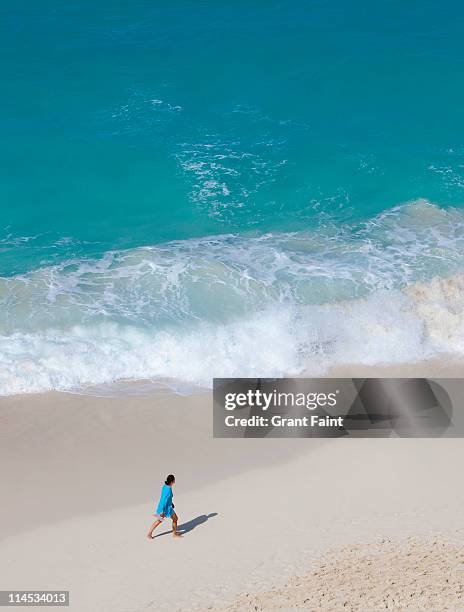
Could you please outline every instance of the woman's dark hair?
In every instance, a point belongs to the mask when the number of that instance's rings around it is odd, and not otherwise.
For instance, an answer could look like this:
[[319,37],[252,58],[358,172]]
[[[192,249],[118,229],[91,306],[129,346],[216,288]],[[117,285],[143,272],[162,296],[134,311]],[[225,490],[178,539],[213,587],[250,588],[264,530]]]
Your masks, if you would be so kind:
[[169,474],[166,479],[165,482],[166,485],[169,485],[175,481],[175,478],[173,474]]

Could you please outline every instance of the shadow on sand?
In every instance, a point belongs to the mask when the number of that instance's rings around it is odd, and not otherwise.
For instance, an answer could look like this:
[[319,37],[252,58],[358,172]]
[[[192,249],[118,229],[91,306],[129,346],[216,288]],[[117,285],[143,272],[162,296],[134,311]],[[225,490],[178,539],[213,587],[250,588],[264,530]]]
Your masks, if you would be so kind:
[[[203,514],[187,522],[178,525],[177,530],[179,534],[183,535],[190,532],[198,526],[203,524],[212,518],[219,514],[215,512],[207,515]],[[171,530],[165,531],[154,536],[154,538],[160,537],[168,534],[172,534]]]

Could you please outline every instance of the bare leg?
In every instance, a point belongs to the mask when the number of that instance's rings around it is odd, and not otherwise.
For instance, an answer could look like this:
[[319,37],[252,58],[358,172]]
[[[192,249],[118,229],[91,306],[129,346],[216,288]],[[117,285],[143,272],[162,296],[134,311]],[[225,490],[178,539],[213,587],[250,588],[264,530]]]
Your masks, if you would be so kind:
[[152,535],[157,526],[161,524],[162,520],[161,522],[158,518],[152,525],[147,535],[147,538],[151,540],[153,537]]
[[172,521],[173,529],[172,528],[173,537],[183,537],[177,532],[177,528],[178,518],[176,513],[173,513],[171,517]]

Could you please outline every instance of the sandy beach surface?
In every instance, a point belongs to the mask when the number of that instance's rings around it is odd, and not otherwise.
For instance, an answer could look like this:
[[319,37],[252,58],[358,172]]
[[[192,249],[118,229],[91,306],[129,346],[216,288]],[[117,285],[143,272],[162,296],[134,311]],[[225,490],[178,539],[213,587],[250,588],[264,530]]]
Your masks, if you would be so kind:
[[[464,459],[464,445],[461,439],[212,439],[212,400],[210,394],[184,397],[165,392],[137,397],[98,397],[56,393],[33,396],[17,396],[0,399],[1,441],[2,520],[0,526],[1,589],[69,589],[72,611],[129,612],[174,610],[367,609],[389,609],[464,609],[464,578],[462,548],[464,491],[459,476]],[[153,541],[145,538],[164,476],[171,471],[178,477],[173,497],[185,537],[175,541],[163,524]]]
[[382,377],[413,378],[418,377],[441,378],[457,378],[459,379],[464,377],[464,360],[460,359],[453,355],[443,354],[440,359],[435,357],[418,363],[405,363],[372,365],[355,363],[349,364],[339,365],[330,369],[326,376],[335,378],[352,377],[356,378]]

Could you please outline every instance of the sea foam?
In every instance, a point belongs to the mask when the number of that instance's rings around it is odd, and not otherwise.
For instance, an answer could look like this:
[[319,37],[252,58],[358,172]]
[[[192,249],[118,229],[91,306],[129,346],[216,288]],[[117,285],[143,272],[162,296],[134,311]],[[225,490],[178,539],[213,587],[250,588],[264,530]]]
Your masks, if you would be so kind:
[[389,210],[365,223],[342,228],[328,224],[307,232],[253,236],[216,236],[110,253],[99,259],[70,260],[0,281],[0,394],[8,394],[73,389],[130,379],[170,379],[210,388],[213,376],[282,376],[303,373],[321,375],[337,364],[358,362],[367,364],[413,362],[443,353],[464,355],[464,214],[456,209],[443,210],[423,200]]

